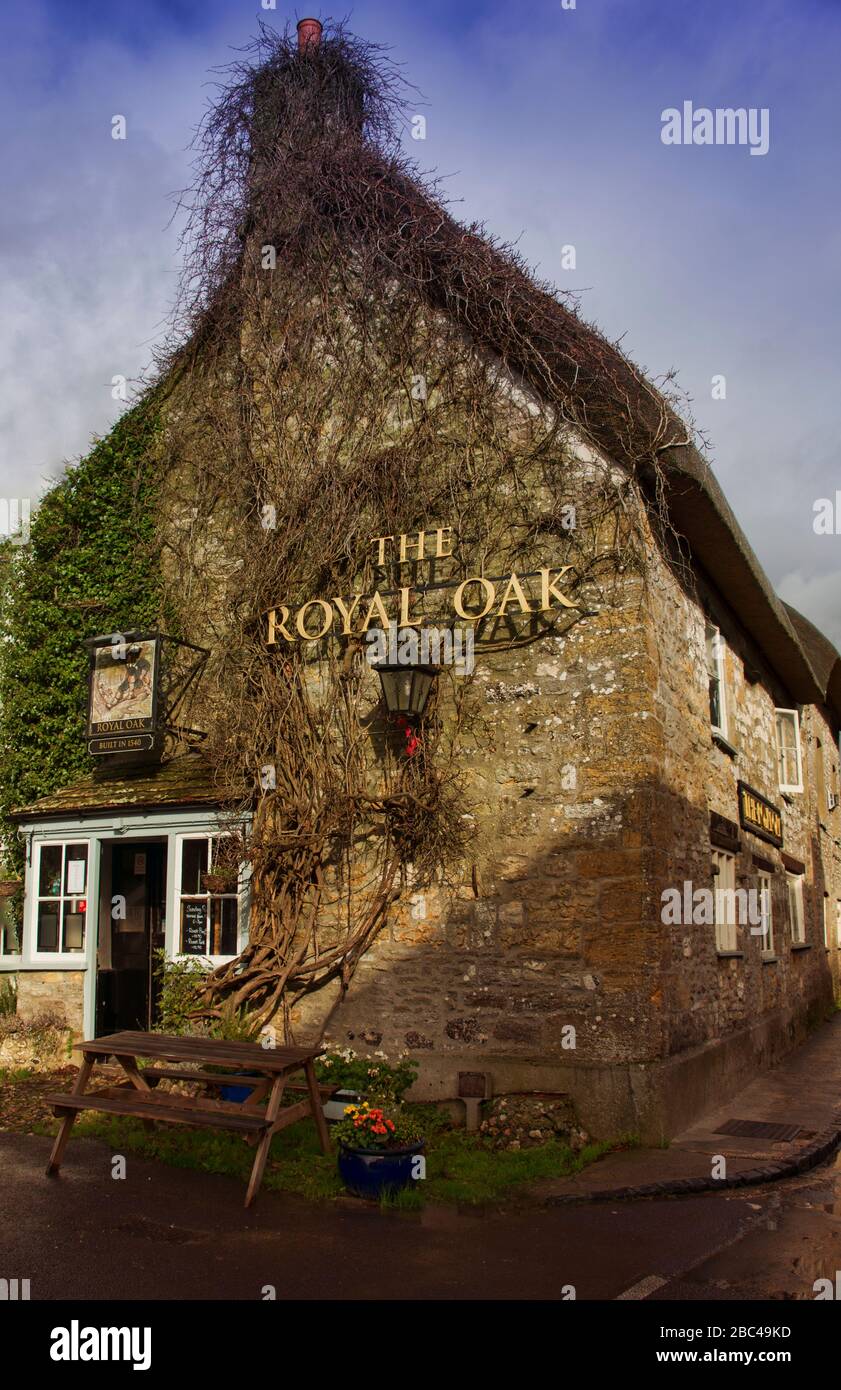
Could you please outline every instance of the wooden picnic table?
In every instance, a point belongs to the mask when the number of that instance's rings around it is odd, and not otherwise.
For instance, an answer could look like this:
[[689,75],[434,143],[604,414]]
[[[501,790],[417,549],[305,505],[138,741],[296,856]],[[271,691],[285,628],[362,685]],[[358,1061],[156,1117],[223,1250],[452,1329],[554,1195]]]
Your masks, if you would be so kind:
[[[134,1031],[125,1031],[79,1043],[83,1061],[71,1093],[47,1095],[46,1099],[62,1122],[46,1169],[47,1175],[57,1174],[77,1113],[86,1110],[140,1118],[150,1127],[159,1122],[239,1132],[257,1147],[244,1206],[249,1207],[258,1193],[273,1135],[302,1117],[312,1115],[324,1154],[331,1148],[322,1106],[322,1093],[330,1094],[336,1086],[318,1086],[313,1064],[323,1047],[264,1047],[258,1044]],[[231,1084],[251,1088],[251,1093],[242,1104],[211,1098],[205,1094],[190,1096],[159,1090],[160,1080],[189,1081],[209,1089]],[[114,1057],[127,1079],[92,1092],[86,1089],[95,1065]],[[285,1089],[307,1093],[300,1101],[280,1107]],[[289,1077],[303,1070],[305,1084],[289,1083]],[[235,1068],[235,1074],[218,1074],[207,1067]],[[151,1059],[151,1064],[139,1066],[139,1059]]]

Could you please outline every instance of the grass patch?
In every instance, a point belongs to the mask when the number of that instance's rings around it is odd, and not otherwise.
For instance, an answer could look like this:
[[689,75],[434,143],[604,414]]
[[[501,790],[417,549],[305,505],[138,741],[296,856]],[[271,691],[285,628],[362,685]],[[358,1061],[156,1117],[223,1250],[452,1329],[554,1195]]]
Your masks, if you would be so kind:
[[[256,1152],[239,1135],[220,1132],[195,1131],[175,1126],[163,1126],[147,1132],[140,1120],[103,1115],[89,1112],[77,1120],[72,1134],[97,1139],[105,1143],[115,1152],[130,1152],[162,1161],[176,1167],[231,1176],[247,1184]],[[335,1155],[322,1155],[312,1122],[302,1121],[281,1132],[273,1140],[261,1188],[292,1193],[311,1199],[333,1198],[344,1190],[336,1169]]]
[[[447,1115],[432,1105],[411,1107],[427,1135],[425,1179],[382,1201],[382,1207],[399,1211],[418,1211],[428,1202],[481,1205],[501,1201],[537,1180],[564,1177],[577,1172],[613,1148],[627,1144],[628,1136],[616,1143],[591,1144],[576,1155],[568,1146],[555,1142],[520,1151],[492,1150],[476,1135],[452,1127]],[[116,1153],[135,1153],[179,1168],[228,1175],[246,1184],[255,1152],[237,1135],[163,1126],[148,1132],[140,1120],[89,1113],[78,1118],[73,1135],[100,1140]],[[265,1189],[294,1194],[312,1200],[331,1200],[345,1192],[337,1171],[335,1154],[322,1155],[312,1122],[303,1119],[274,1137],[263,1183]],[[55,1133],[56,1121],[36,1126],[41,1132]]]
[[427,1147],[427,1175],[422,1194],[432,1200],[471,1204],[492,1202],[514,1194],[517,1189],[542,1179],[565,1177],[577,1172],[612,1148],[611,1143],[591,1144],[576,1154],[567,1146],[554,1141],[529,1149],[515,1150],[492,1150],[474,1136],[462,1130],[452,1130],[437,1137]]

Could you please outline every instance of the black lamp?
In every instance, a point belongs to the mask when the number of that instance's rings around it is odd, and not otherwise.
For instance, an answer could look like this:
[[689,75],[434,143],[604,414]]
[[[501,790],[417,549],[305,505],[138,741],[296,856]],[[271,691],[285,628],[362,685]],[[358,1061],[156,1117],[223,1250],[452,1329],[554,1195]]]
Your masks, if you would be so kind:
[[396,664],[377,664],[374,668],[380,676],[383,695],[389,713],[420,720],[424,713],[433,684],[439,673],[439,668],[432,666]]

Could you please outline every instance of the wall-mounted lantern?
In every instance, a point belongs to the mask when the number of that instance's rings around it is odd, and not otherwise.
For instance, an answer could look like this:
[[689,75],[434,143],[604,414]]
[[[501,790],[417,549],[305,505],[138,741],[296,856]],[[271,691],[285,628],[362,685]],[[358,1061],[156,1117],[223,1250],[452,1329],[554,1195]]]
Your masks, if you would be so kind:
[[439,674],[439,668],[432,666],[396,664],[378,664],[373,667],[379,675],[384,699],[389,713],[393,715],[401,715],[408,719],[420,720],[423,716],[433,685]]

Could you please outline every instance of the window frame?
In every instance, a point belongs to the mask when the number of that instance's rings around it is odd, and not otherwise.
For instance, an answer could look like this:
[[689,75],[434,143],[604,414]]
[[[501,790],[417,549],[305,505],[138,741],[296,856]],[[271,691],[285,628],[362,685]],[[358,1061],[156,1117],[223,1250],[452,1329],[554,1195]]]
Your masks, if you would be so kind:
[[[775,734],[777,749],[777,771],[779,790],[790,793],[802,793],[804,789],[801,731],[799,711],[795,708],[775,707]],[[784,749],[780,737],[780,724],[781,716],[790,716],[794,721],[797,782],[783,781],[784,763]]]
[[[241,954],[246,917],[245,908],[245,866],[240,863],[236,887],[231,893],[185,893],[181,890],[184,844],[191,841],[215,842],[227,838],[230,832],[215,830],[203,831],[199,830],[180,833],[175,836],[175,861],[173,926],[174,936],[171,959],[182,961],[207,961],[214,967],[228,963]],[[201,955],[185,952],[181,948],[182,933],[181,906],[183,901],[197,901],[203,899],[209,905],[212,900],[235,900],[237,907],[237,934],[236,949],[233,954],[214,954],[208,951]],[[210,946],[210,934],[212,930],[211,914],[208,909],[206,942]],[[212,864],[212,854],[208,859]]]
[[[776,959],[776,952],[774,930],[773,903],[773,875],[767,872],[760,870],[757,880],[762,921],[761,944],[761,954],[764,959]],[[767,891],[767,897],[763,898],[762,893]]]
[[[711,731],[727,741],[728,735],[728,704],[726,696],[725,661],[725,646],[720,629],[708,619],[705,624],[705,647],[708,684],[709,715]],[[720,718],[721,722],[716,724],[713,717],[711,684],[714,676],[716,683]],[[714,664],[714,673],[710,669],[710,646]]]
[[[714,885],[713,890],[715,935],[716,949],[719,955],[731,955],[739,951],[738,943],[735,892],[736,886],[736,856],[729,851],[713,848],[711,852]],[[733,922],[722,920],[719,892],[723,889],[732,890],[733,896],[731,900],[734,908]],[[729,880],[725,885],[721,881],[724,876]],[[722,866],[726,867],[726,873],[722,875]]]
[[[804,875],[786,870],[787,902],[787,909],[791,946],[799,946],[806,944],[806,930],[804,900]],[[796,889],[794,896],[794,901],[797,907],[797,912],[792,914],[792,886]],[[795,925],[799,925],[799,934],[795,936]]]
[[[90,893],[92,866],[93,841],[90,837],[67,834],[60,838],[46,837],[33,839],[28,881],[30,902],[24,929],[24,948],[22,959],[33,964],[56,965],[82,970],[86,968],[91,931],[96,929],[96,907],[92,907]],[[54,951],[41,949],[38,942],[39,908],[43,901],[57,901],[60,905],[59,948]],[[40,888],[42,850],[49,848],[61,848],[61,892],[57,895],[41,895]],[[65,901],[84,900],[86,904],[83,943],[79,949],[65,949]],[[66,850],[68,846],[84,846],[86,850],[86,871],[84,893],[65,893],[67,859]],[[24,949],[28,932],[29,950]]]
[[822,914],[823,940],[824,948],[828,951],[830,948],[830,936],[828,914],[828,910],[830,902],[830,898],[828,894],[824,894],[822,901]]

